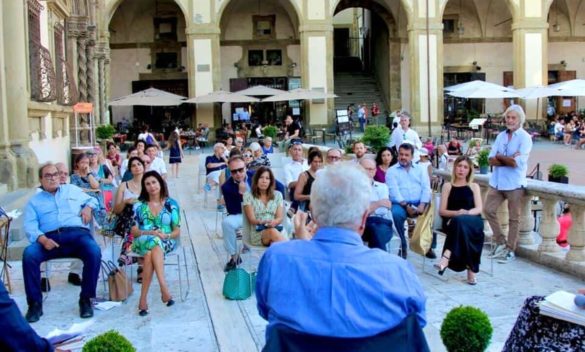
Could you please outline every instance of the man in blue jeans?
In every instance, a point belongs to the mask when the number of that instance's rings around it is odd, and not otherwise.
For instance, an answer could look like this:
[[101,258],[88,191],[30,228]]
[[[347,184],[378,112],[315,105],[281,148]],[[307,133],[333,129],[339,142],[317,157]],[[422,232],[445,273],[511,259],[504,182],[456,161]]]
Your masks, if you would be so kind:
[[[398,150],[398,163],[387,170],[386,175],[386,183],[389,189],[390,197],[392,204],[392,213],[396,229],[401,239],[401,257],[406,258],[407,245],[404,230],[404,223],[408,217],[414,218],[423,213],[431,200],[430,184],[428,170],[426,167],[412,162],[414,151],[413,145],[409,143],[402,143]],[[435,255],[431,248],[427,254],[427,257],[431,258]]]
[[96,295],[96,289],[100,266],[101,256],[101,250],[91,235],[88,224],[92,221],[92,210],[99,206],[97,200],[83,192],[79,187],[68,184],[59,184],[59,173],[55,165],[49,163],[40,167],[39,176],[42,191],[38,192],[29,201],[25,209],[24,229],[31,243],[25,250],[23,254],[23,274],[28,306],[28,310],[25,317],[29,323],[38,321],[42,315],[42,296],[40,284],[40,266],[43,261],[59,258],[79,258],[83,263],[82,282],[79,303],[81,318],[89,318],[93,316],[91,301]]
[[364,232],[362,236],[363,240],[367,242],[370,248],[378,248],[386,251],[386,245],[391,239],[393,234],[391,206],[388,189],[386,184],[375,181],[374,178],[376,171],[376,162],[371,159],[363,158],[358,162],[366,171],[372,183],[372,191],[370,199],[369,214],[366,223]]

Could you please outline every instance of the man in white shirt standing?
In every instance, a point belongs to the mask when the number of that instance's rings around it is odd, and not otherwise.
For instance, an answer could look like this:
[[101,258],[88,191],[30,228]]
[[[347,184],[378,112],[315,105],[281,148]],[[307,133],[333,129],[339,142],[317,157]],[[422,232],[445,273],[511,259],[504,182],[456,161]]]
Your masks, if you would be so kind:
[[[287,187],[289,191],[290,199],[294,200],[294,190],[298,180],[300,174],[308,169],[309,167],[306,160],[303,157],[303,151],[301,142],[295,141],[289,148],[289,154],[292,159],[289,163],[285,164],[283,168],[284,169],[285,181]],[[295,200],[292,204],[296,204]]]
[[147,145],[145,152],[150,158],[151,162],[150,166],[147,171],[151,171],[152,170],[156,171],[166,180],[167,171],[165,163],[163,159],[157,156],[158,152],[158,148],[154,145]]
[[386,251],[386,246],[392,237],[393,233],[392,220],[391,203],[389,199],[389,193],[387,185],[374,180],[376,169],[376,164],[374,160],[365,158],[358,162],[366,171],[372,183],[372,189],[369,208],[369,214],[366,221],[365,228],[362,238],[367,242],[369,248],[377,248]]
[[[489,164],[494,167],[489,182],[490,187],[486,196],[484,208],[484,214],[490,225],[497,245],[491,253],[492,258],[498,258],[500,263],[507,263],[514,260],[519,233],[519,225],[521,204],[527,182],[526,176],[529,156],[532,148],[532,138],[522,127],[525,120],[525,113],[520,105],[512,105],[503,113],[507,129],[498,134],[489,155]],[[509,226],[507,241],[502,232],[496,211],[504,200],[508,200]]]
[[397,149],[405,142],[412,144],[414,147],[415,152],[412,161],[415,163],[419,161],[420,157],[418,151],[422,146],[422,142],[417,132],[410,128],[410,124],[411,116],[405,111],[400,112],[400,119],[399,126],[392,131],[390,142],[388,146],[390,148],[394,147]]

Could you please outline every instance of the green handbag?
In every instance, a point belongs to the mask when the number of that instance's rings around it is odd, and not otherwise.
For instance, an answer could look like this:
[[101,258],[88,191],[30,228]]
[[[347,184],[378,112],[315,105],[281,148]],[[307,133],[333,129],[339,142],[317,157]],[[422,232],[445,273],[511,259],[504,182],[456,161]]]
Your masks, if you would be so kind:
[[244,300],[250,297],[255,287],[256,277],[256,272],[248,273],[244,268],[234,268],[226,274],[223,285],[223,295],[230,300]]

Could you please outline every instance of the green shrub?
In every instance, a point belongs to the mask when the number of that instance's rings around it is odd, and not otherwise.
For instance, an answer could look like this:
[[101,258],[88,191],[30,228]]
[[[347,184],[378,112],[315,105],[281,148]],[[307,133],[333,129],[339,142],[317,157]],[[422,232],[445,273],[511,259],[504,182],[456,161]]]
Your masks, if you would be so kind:
[[442,323],[440,333],[442,341],[449,352],[481,352],[486,350],[490,342],[493,331],[489,318],[484,312],[477,308],[469,306],[461,306],[453,309],[449,312]]
[[477,157],[477,162],[478,166],[482,167],[483,166],[489,166],[489,155],[490,151],[486,149],[480,150]]
[[269,125],[265,127],[264,127],[262,131],[264,135],[264,136],[268,136],[274,139],[275,138],[276,138],[278,132],[278,128],[274,126],[270,125]]
[[113,330],[110,330],[89,340],[83,347],[82,352],[136,352],[136,349],[134,347],[124,336]]
[[365,144],[370,146],[376,152],[387,145],[390,137],[390,130],[385,126],[371,126],[366,127],[362,140]]
[[111,125],[107,124],[100,126],[96,128],[96,135],[98,139],[111,139],[112,137],[116,132],[115,128]]
[[551,166],[550,164],[548,171],[550,176],[557,178],[563,177],[568,175],[569,172],[567,166],[560,164],[552,164]]

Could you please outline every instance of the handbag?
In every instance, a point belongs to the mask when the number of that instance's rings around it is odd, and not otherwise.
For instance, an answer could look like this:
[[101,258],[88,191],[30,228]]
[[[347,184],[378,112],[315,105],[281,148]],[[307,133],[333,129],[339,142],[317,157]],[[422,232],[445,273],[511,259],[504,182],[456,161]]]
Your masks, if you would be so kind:
[[237,267],[229,271],[228,271],[224,279],[223,288],[223,293],[224,297],[230,300],[244,300],[250,297],[255,286],[256,280],[256,272],[249,273],[244,268]]
[[109,294],[109,301],[124,301],[131,295],[133,291],[133,287],[131,281],[127,277],[124,271],[119,269],[112,261],[102,261],[102,268],[107,275],[107,279]]
[[410,240],[410,249],[415,252],[419,254],[424,256],[428,252],[431,247],[432,241],[432,228],[434,213],[434,201],[431,201],[430,205],[427,208],[424,213],[417,218],[415,229],[414,229],[412,238]]

